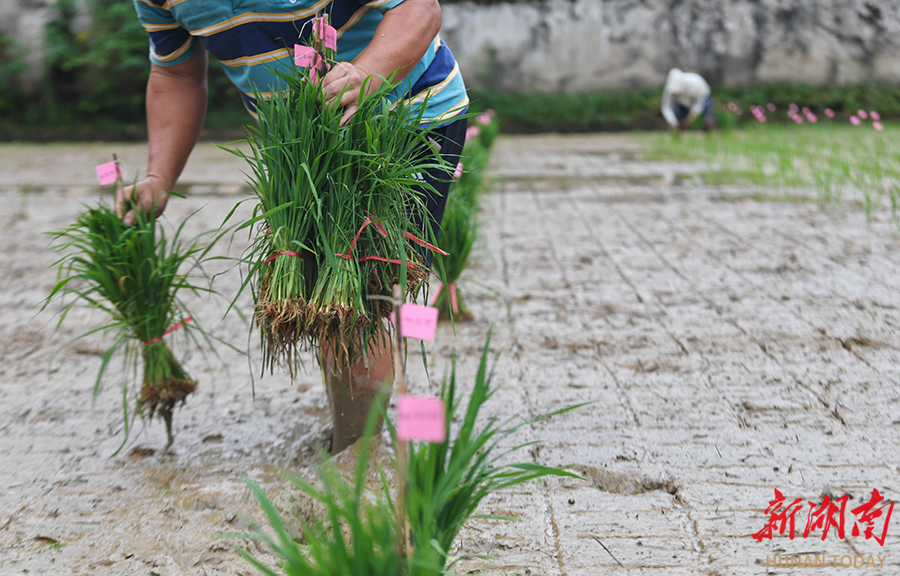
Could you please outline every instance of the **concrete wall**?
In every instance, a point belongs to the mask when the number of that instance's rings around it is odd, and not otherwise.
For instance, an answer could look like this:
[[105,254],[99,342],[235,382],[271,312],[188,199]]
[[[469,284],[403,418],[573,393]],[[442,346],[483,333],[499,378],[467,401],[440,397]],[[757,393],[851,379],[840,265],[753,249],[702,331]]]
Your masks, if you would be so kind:
[[[749,84],[778,80],[801,80],[820,85],[858,81],[868,77],[900,83],[900,0],[442,0],[444,23],[442,32],[459,60],[469,87],[585,91],[662,85],[667,70],[674,66],[704,74],[713,84]],[[41,30],[51,17],[54,0],[0,0],[0,29],[29,49],[28,61],[33,72],[38,71]]]
[[666,72],[674,66],[701,73],[712,82],[735,85],[782,80],[806,81],[818,85],[852,82],[869,77],[895,82],[900,81],[900,0],[609,0],[443,1],[444,24],[442,33],[457,55],[470,87],[525,88],[582,91],[662,85]]

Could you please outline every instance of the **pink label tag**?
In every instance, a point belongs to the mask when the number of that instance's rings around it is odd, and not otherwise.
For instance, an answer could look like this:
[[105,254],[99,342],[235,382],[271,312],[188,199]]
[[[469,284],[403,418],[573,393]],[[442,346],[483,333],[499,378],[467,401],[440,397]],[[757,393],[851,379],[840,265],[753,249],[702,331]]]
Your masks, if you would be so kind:
[[315,59],[316,53],[312,47],[295,44],[294,55],[295,65],[301,67],[308,67],[312,65]]
[[398,399],[397,435],[401,441],[413,440],[435,442],[442,442],[446,440],[445,407],[442,399],[435,397],[420,397],[409,395],[401,395]]
[[326,49],[336,50],[337,32],[335,28],[331,26],[327,26],[325,31],[324,44]]
[[[401,337],[430,341],[434,340],[436,328],[438,321],[439,309],[428,306],[421,306],[413,304],[403,304],[401,307]],[[393,323],[396,319],[392,312],[389,319]]]
[[123,170],[114,162],[109,162],[107,163],[96,166],[96,171],[100,185],[105,185],[115,183],[117,179],[118,175],[122,174]]
[[323,20],[316,20],[314,24],[314,32],[318,38],[324,41],[325,48],[328,49],[336,50],[337,32],[335,28],[329,25],[324,27],[324,34],[322,28],[324,23]]

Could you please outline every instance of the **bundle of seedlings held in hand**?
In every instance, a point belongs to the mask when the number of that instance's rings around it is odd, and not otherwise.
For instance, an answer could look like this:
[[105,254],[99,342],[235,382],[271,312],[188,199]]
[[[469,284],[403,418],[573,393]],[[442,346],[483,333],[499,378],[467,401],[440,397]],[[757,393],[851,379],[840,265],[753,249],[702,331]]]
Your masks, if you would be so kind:
[[385,337],[380,320],[391,312],[386,302],[371,296],[389,296],[392,285],[401,282],[413,299],[428,280],[428,270],[424,265],[423,250],[434,250],[432,233],[422,217],[425,209],[421,191],[427,187],[418,175],[440,164],[440,157],[428,143],[427,132],[419,127],[421,115],[402,101],[392,104],[387,97],[393,88],[389,78],[370,95],[365,95],[371,78],[364,83],[356,114],[342,124],[343,109],[326,98],[319,75],[332,62],[333,50],[317,46],[316,65],[276,73],[287,87],[266,98],[260,92],[255,93],[259,127],[248,128],[249,154],[234,151],[251,165],[250,183],[259,202],[253,217],[243,225],[258,230],[246,260],[251,271],[244,283],[255,282],[256,316],[264,348],[264,370],[284,362],[293,373],[299,348],[328,345],[335,357],[350,361],[368,346],[372,337]]
[[[45,302],[44,307],[56,296],[70,295],[76,297],[65,304],[59,323],[63,321],[71,308],[80,300],[87,306],[108,313],[109,323],[85,333],[81,337],[100,332],[112,332],[114,341],[105,354],[95,383],[94,394],[98,392],[103,375],[112,357],[122,348],[125,352],[126,373],[136,373],[138,357],[143,362],[143,381],[136,402],[136,412],[143,417],[163,416],[170,446],[172,442],[172,409],[196,389],[196,381],[190,377],[169,348],[164,337],[178,328],[199,330],[184,305],[177,297],[178,291],[185,290],[196,293],[209,292],[208,288],[194,284],[188,275],[206,256],[211,245],[186,244],[181,241],[182,224],[171,239],[167,238],[161,226],[152,214],[136,211],[137,225],[127,225],[109,208],[101,204],[95,208],[89,208],[79,216],[75,224],[56,234],[58,242],[53,248],[65,253],[58,261],[58,281]],[[129,393],[127,383],[124,388],[125,442],[129,431]],[[187,272],[178,270],[190,260],[192,264]]]

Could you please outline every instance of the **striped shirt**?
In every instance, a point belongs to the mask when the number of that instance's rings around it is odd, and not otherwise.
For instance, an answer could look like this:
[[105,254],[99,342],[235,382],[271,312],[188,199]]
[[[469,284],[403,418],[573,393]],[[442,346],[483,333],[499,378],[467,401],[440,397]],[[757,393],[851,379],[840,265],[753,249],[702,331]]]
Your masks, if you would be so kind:
[[[320,12],[330,14],[330,23],[338,30],[337,60],[353,62],[368,45],[385,12],[403,2],[397,0],[133,0],[139,19],[149,35],[151,63],[161,66],[174,66],[187,60],[194,53],[198,40],[206,50],[221,61],[227,75],[240,91],[247,107],[252,113],[254,87],[265,97],[286,86],[272,71],[293,66],[293,47],[295,43],[308,44],[312,19]],[[404,80],[395,88],[390,97],[393,103],[403,99],[415,106],[428,98],[423,123],[438,127],[447,124],[467,109],[468,97],[458,65],[448,46],[437,35],[423,57]]]

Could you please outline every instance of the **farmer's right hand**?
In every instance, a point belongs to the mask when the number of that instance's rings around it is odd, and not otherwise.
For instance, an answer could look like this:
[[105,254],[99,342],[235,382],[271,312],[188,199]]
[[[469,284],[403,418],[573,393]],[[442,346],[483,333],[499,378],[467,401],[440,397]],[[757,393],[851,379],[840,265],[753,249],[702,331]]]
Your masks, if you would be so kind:
[[149,175],[145,179],[132,186],[127,186],[118,190],[116,197],[116,213],[128,225],[135,225],[137,221],[134,211],[136,209],[148,213],[155,207],[155,215],[159,216],[164,210],[170,195],[166,192],[166,188],[161,179],[155,176]]

